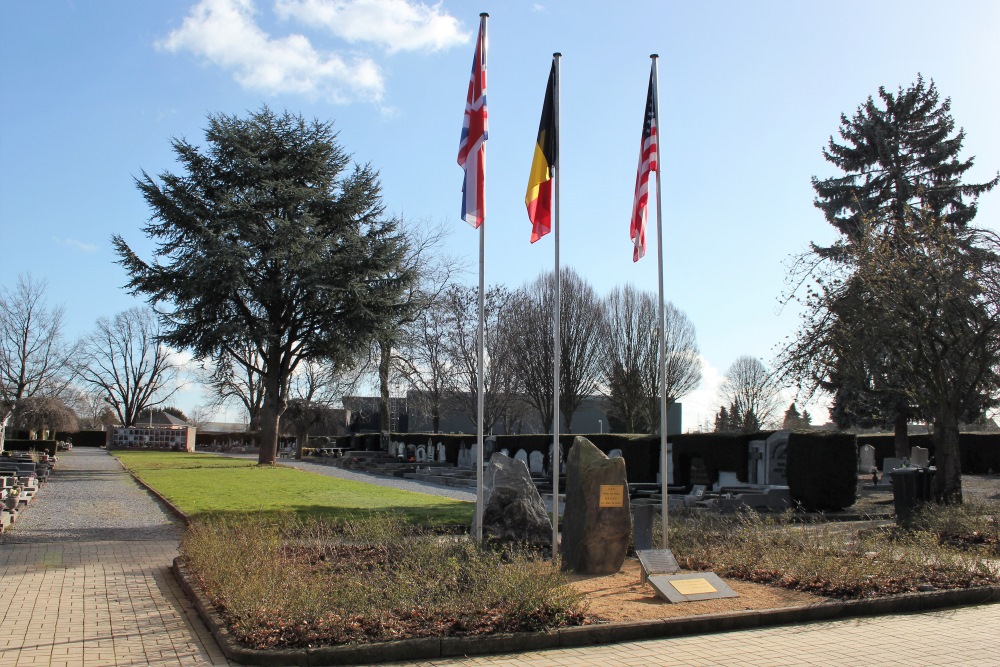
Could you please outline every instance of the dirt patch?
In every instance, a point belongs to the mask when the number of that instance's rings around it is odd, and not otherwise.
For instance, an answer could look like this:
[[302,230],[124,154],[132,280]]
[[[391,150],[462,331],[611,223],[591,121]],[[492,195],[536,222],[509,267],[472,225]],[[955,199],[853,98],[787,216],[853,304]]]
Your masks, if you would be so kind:
[[724,580],[740,597],[673,604],[658,597],[654,589],[647,583],[640,583],[642,571],[637,559],[627,559],[619,573],[608,575],[573,575],[569,576],[572,587],[586,595],[587,605],[587,616],[594,620],[613,621],[635,621],[786,607],[821,603],[825,598],[797,591],[778,588],[731,579]]

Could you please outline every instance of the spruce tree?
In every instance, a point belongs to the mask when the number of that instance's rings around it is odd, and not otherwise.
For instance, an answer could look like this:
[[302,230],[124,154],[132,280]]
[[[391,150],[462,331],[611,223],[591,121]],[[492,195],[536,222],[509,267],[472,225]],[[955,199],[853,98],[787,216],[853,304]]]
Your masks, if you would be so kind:
[[832,137],[823,153],[826,160],[843,171],[844,175],[821,179],[813,177],[812,182],[816,195],[815,205],[822,210],[826,218],[849,242],[859,231],[863,218],[893,226],[906,224],[908,213],[919,210],[955,227],[965,227],[977,213],[976,199],[997,185],[999,177],[982,184],[963,184],[962,177],[973,166],[974,158],[959,159],[965,137],[963,128],[955,132],[955,123],[950,114],[951,101],[948,97],[942,102],[933,80],[928,85],[919,74],[916,83],[905,89],[900,87],[895,94],[880,86],[878,95],[881,105],[870,96],[857,110],[852,118],[842,113],[839,134],[844,143],[837,143]]

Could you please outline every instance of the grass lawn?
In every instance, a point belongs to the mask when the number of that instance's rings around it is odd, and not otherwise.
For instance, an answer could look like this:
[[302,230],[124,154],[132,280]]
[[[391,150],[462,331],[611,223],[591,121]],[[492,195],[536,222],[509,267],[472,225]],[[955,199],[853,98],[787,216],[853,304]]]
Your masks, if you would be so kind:
[[255,462],[207,454],[145,451],[120,451],[114,453],[132,472],[191,517],[208,514],[275,513],[293,512],[303,516],[343,517],[385,512],[403,514],[409,521],[425,524],[468,524],[474,511],[474,504],[442,497],[339,479],[282,466],[257,466]]

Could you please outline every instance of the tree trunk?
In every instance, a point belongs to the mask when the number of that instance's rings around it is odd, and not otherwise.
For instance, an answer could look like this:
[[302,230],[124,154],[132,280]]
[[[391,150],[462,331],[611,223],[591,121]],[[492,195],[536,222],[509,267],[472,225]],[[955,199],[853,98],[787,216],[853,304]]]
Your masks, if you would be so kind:
[[440,432],[440,408],[436,406],[432,408],[432,429],[435,434]]
[[295,459],[301,461],[302,459],[302,451],[304,447],[307,443],[308,437],[308,430],[297,433],[296,442],[296,448]]
[[380,409],[380,431],[385,432],[391,431],[390,424],[390,400],[389,383],[391,356],[391,344],[387,341],[379,341],[379,348],[380,355],[379,362],[379,381],[381,402]]
[[894,420],[894,433],[895,457],[902,459],[907,459],[910,455],[908,440],[908,414],[906,404],[900,404],[897,408]]
[[959,434],[957,418],[949,412],[943,412],[935,418],[933,437],[935,448],[935,459],[937,470],[934,480],[934,496],[937,501],[948,503],[962,503],[961,474],[961,466],[959,448]]
[[0,421],[0,452],[4,452],[4,446],[6,431],[8,425],[10,421],[12,415],[12,411],[8,411]]
[[272,372],[273,377],[264,377],[265,386],[263,404],[261,410],[260,440],[258,461],[259,465],[275,465],[277,455],[280,417],[284,410],[280,397],[281,379],[276,372]]

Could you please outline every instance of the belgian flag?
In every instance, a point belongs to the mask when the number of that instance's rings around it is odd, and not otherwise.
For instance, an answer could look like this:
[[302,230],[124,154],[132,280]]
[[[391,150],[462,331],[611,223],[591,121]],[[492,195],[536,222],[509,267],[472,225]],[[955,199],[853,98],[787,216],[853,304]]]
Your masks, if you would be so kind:
[[552,180],[558,152],[558,134],[555,109],[556,79],[556,62],[554,58],[547,85],[525,200],[529,218],[532,224],[531,242],[533,243],[551,231],[552,224],[553,196]]

